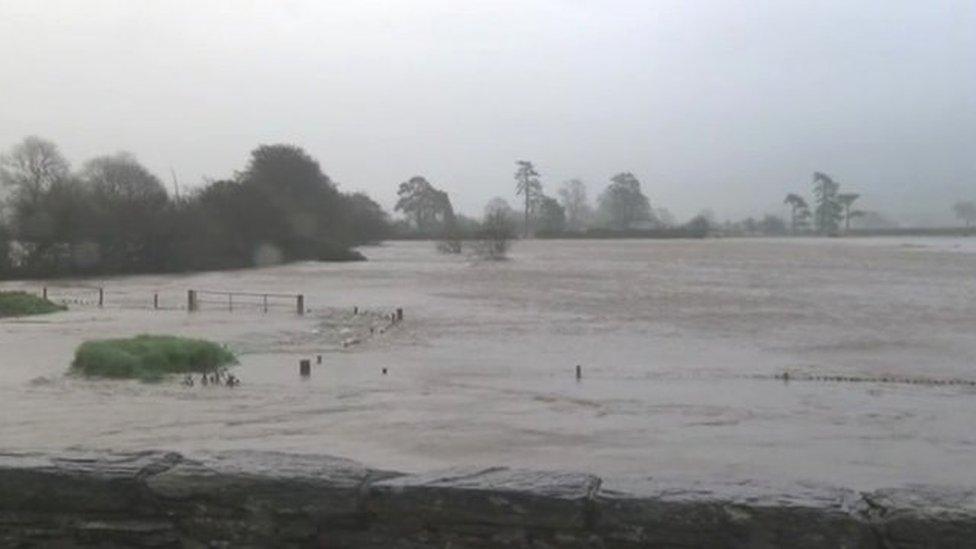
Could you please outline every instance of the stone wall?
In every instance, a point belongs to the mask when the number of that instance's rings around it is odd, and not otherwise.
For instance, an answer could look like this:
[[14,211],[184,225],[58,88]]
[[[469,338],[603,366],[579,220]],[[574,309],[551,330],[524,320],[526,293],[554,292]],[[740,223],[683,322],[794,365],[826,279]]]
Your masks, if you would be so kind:
[[519,547],[885,548],[976,547],[976,494],[973,490],[921,487],[859,493],[845,489],[800,485],[778,488],[755,483],[721,484],[675,483],[646,478],[602,479],[587,474],[494,468],[447,470],[414,475],[378,470],[341,458],[263,452],[237,451],[189,457],[156,451],[130,454],[0,454],[0,547],[324,547],[328,548]]

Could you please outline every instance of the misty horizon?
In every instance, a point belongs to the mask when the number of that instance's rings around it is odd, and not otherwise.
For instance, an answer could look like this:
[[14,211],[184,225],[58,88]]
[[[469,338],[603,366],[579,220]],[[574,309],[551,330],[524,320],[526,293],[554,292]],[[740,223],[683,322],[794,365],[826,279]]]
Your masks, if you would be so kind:
[[0,63],[7,84],[0,112],[0,148],[6,149],[28,134],[56,141],[74,166],[99,155],[128,150],[168,184],[173,170],[184,188],[232,176],[258,144],[289,143],[305,148],[344,192],[365,191],[392,212],[398,184],[420,174],[448,193],[458,212],[477,216],[496,195],[515,203],[514,161],[532,159],[550,196],[565,179],[582,178],[593,199],[617,172],[634,172],[655,208],[666,208],[683,220],[708,207],[722,220],[784,212],[783,197],[790,191],[809,195],[813,171],[826,172],[863,197],[861,206],[907,225],[952,224],[954,201],[976,199],[976,73],[976,7],[963,1],[928,5],[831,2],[814,6],[770,5],[753,2],[645,3],[618,1],[594,7],[577,2],[497,3],[459,7],[448,2],[344,4],[325,7],[310,2],[218,4],[32,3],[0,1],[0,46],[10,53]]

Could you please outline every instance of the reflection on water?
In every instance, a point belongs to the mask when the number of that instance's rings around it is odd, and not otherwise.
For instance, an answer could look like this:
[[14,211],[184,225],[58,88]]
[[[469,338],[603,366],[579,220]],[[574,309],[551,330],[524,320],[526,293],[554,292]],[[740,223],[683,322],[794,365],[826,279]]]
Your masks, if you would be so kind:
[[[256,448],[345,455],[379,466],[413,469],[460,463],[559,467],[607,473],[756,476],[824,480],[862,486],[908,482],[965,482],[976,461],[970,419],[976,411],[976,393],[971,386],[799,381],[811,377],[975,379],[976,257],[969,239],[805,240],[527,242],[516,245],[511,262],[479,263],[436,254],[431,243],[396,243],[364,250],[371,262],[346,264],[301,264],[230,273],[112,278],[96,282],[106,288],[104,310],[81,302],[69,312],[42,318],[0,321],[0,434],[4,448],[168,448],[182,450]],[[87,338],[166,332],[224,341],[241,354],[240,387],[183,387],[178,380],[157,384],[84,380],[65,376],[75,346]],[[188,289],[303,293],[311,310],[302,318],[286,308],[236,307],[231,312],[216,303],[193,315],[181,310]],[[314,358],[310,378],[298,376],[299,359]],[[386,315],[403,306],[406,320],[391,327]],[[4,287],[38,288],[40,284],[10,283]],[[575,379],[575,365],[583,365],[583,379]],[[788,370],[795,381],[775,379]]]

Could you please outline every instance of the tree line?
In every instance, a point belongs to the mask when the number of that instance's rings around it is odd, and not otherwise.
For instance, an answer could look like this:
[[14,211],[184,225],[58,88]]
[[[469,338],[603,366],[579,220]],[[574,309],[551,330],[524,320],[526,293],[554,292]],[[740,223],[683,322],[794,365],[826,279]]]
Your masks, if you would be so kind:
[[512,234],[519,234],[523,237],[562,237],[585,236],[608,237],[634,235],[704,236],[708,232],[709,220],[697,215],[691,222],[679,225],[665,208],[653,208],[643,191],[641,182],[633,173],[623,172],[613,175],[605,189],[598,195],[595,207],[590,203],[586,184],[577,178],[565,181],[557,189],[555,197],[545,193],[539,172],[531,161],[518,160],[514,174],[514,195],[518,202],[518,210],[502,197],[491,198],[485,206],[481,221],[455,213],[447,193],[435,187],[424,177],[416,176],[399,185],[396,210],[406,217],[397,224],[396,234],[407,237],[444,238],[454,240],[476,236],[488,221],[493,230],[504,224]]
[[[515,162],[513,195],[518,201],[518,210],[502,197],[491,198],[479,220],[455,212],[448,194],[420,175],[399,184],[394,211],[404,216],[395,221],[365,193],[343,193],[314,158],[299,147],[285,144],[263,145],[252,150],[243,169],[229,178],[208,181],[190,193],[168,192],[163,183],[131,154],[119,153],[95,157],[74,170],[53,142],[29,136],[0,156],[0,278],[225,269],[299,260],[346,260],[363,258],[352,247],[389,238],[437,238],[443,251],[460,252],[462,240],[475,240],[487,256],[503,255],[512,237],[703,237],[716,230],[729,234],[835,234],[866,213],[852,208],[860,195],[840,192],[840,185],[825,173],[814,173],[812,202],[793,192],[784,201],[790,208],[789,226],[776,215],[719,225],[708,210],[679,225],[667,209],[652,207],[639,179],[630,171],[614,174],[592,205],[584,182],[576,178],[563,182],[552,196],[545,192],[540,173],[530,160]],[[961,218],[976,219],[976,209],[967,203],[956,207]]]
[[299,147],[278,144],[260,146],[252,151],[243,170],[229,178],[212,181],[188,194],[169,193],[161,181],[128,152],[95,157],[74,170],[53,142],[30,136],[0,155],[0,277],[46,277],[50,276],[222,269],[298,260],[340,260],[361,259],[351,247],[388,236],[389,218],[378,204],[363,193],[343,193],[321,169],[317,161]]
[[812,191],[813,195],[812,206],[801,195],[789,193],[783,202],[790,207],[790,232],[795,235],[812,231],[822,236],[834,236],[840,233],[841,226],[846,231],[851,231],[851,220],[868,215],[865,211],[852,209],[855,203],[861,196],[856,193],[840,193],[840,184],[828,175],[821,172],[815,172],[813,176]]

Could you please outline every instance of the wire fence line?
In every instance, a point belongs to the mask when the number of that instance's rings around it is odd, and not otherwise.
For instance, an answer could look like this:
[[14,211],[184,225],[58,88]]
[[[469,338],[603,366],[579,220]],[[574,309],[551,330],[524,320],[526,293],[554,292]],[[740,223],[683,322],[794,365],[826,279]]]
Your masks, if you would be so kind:
[[238,291],[201,289],[189,289],[183,293],[171,291],[162,292],[156,291],[138,294],[131,291],[112,292],[102,286],[86,285],[45,285],[38,291],[33,292],[53,302],[68,305],[92,306],[100,308],[168,310],[182,310],[190,312],[205,310],[222,310],[230,312],[243,312],[248,311],[266,313],[287,311],[303,316],[306,311],[304,294],[295,294],[276,292]]

